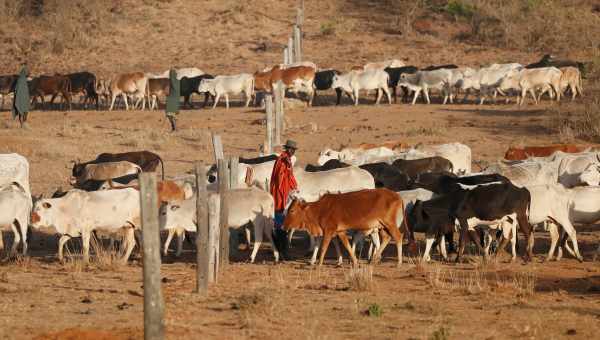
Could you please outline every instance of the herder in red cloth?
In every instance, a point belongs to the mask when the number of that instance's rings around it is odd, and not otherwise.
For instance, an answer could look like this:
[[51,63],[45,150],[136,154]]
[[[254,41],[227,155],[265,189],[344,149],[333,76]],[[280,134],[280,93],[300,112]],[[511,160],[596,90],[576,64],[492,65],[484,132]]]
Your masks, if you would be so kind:
[[282,227],[285,217],[284,212],[288,199],[289,195],[292,190],[297,190],[297,183],[293,174],[293,169],[291,159],[297,148],[296,142],[288,139],[283,146],[284,150],[277,159],[274,165],[271,177],[270,186],[270,192],[274,199],[275,211],[275,227],[273,233],[274,242],[284,260],[289,260],[288,249],[289,246],[287,233]]

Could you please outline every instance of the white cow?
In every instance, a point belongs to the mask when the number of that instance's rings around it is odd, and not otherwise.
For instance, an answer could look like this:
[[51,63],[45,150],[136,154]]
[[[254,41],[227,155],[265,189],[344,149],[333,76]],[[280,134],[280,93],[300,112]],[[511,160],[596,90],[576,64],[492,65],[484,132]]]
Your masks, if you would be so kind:
[[515,185],[519,187],[523,187],[526,185],[535,185],[554,184],[558,182],[558,174],[552,165],[534,161],[528,161],[510,165],[499,163],[490,166],[482,172],[486,174],[500,174],[506,177]]
[[[529,223],[533,225],[543,223],[549,220],[554,221],[560,224],[571,240],[574,248],[573,250],[578,260],[582,261],[583,259],[579,252],[577,243],[576,232],[569,215],[570,215],[572,200],[569,191],[560,185],[556,184],[552,185],[540,185],[526,186],[531,195],[531,202],[529,210]],[[555,250],[551,247],[546,260],[551,260]],[[529,253],[533,247],[533,234],[527,247]]]
[[357,166],[377,160],[395,157],[398,155],[395,151],[387,147],[377,147],[368,149],[358,148],[344,148],[339,151],[333,150],[328,148],[319,153],[317,164],[322,165],[331,159],[335,159]]
[[520,93],[517,101],[519,105],[523,105],[525,101],[527,93],[530,93],[533,98],[535,103],[538,104],[538,98],[536,97],[535,90],[538,89],[542,90],[546,87],[550,86],[556,94],[556,100],[560,101],[561,90],[560,85],[560,81],[562,73],[558,68],[552,67],[545,68],[538,68],[530,69],[512,70],[504,77],[500,83],[499,89],[502,91],[516,90]]
[[[274,213],[274,204],[273,199],[269,193],[256,188],[245,188],[243,189],[233,189],[226,191],[224,198],[228,213],[227,224],[228,228],[240,228],[251,222],[254,226],[254,236],[255,240],[253,250],[249,260],[253,263],[264,236],[271,243],[275,260],[278,263],[279,254],[273,242],[272,237]],[[160,218],[160,228],[164,230],[169,230],[169,235],[164,246],[164,254],[166,255],[173,233],[178,233],[177,256],[181,255],[181,247],[183,240],[183,230],[194,232],[197,230],[196,223],[196,200],[194,196],[193,198],[182,201],[172,202],[161,207]]]
[[0,186],[10,185],[14,182],[18,183],[25,191],[30,199],[31,199],[29,176],[29,164],[26,158],[19,154],[13,153],[11,154],[0,154]]
[[568,153],[557,151],[550,156],[546,157],[531,157],[524,161],[518,161],[513,164],[534,163],[539,163],[545,168],[551,169],[556,175],[557,182],[568,188],[574,187],[580,185],[598,185],[600,182],[600,154],[594,152]]
[[213,79],[202,79],[198,88],[198,92],[207,92],[214,96],[215,96],[215,102],[213,106],[213,110],[216,107],[221,96],[224,95],[226,103],[226,108],[229,108],[229,94],[237,95],[243,93],[246,99],[245,107],[248,107],[253,95],[254,83],[254,78],[252,74],[243,73],[243,74],[228,76],[218,76]]
[[2,233],[2,229],[10,227],[13,232],[14,237],[13,244],[10,251],[11,255],[15,253],[19,243],[22,239],[22,254],[26,256],[27,250],[27,231],[32,204],[31,197],[19,183],[15,182],[9,185],[4,185],[0,186],[0,251],[4,248]]
[[91,231],[98,230],[116,233],[125,230],[125,238],[124,245],[126,249],[122,260],[126,262],[135,244],[134,235],[134,228],[140,228],[140,192],[132,188],[90,192],[79,190],[70,190],[63,198],[41,199],[35,203],[31,217],[32,227],[36,228],[43,227],[54,227],[61,236],[59,240],[58,251],[58,258],[62,261],[64,244],[72,237],[82,237],[83,249],[83,257],[85,262],[89,262],[89,250]]
[[406,159],[417,159],[435,156],[439,156],[449,160],[452,164],[454,173],[467,175],[471,173],[472,161],[472,153],[470,147],[464,144],[455,142],[456,143],[450,143],[435,145],[427,145],[419,144],[412,149],[405,152],[400,155],[399,158]]
[[[246,164],[240,163],[238,167],[238,173],[237,175],[238,183],[243,186],[244,182],[248,187],[255,187],[269,191],[269,184],[275,160],[265,162],[256,164]],[[207,175],[209,182],[214,183],[218,179],[217,166],[212,166],[207,170]],[[291,160],[292,166],[295,165],[297,158],[292,155]]]
[[[572,223],[592,224],[600,220],[600,186],[591,186],[587,187],[579,187],[568,190],[570,198],[569,213],[569,218]],[[551,246],[548,255],[548,259],[552,259],[557,244],[559,239],[558,227],[553,223],[549,223],[549,229],[551,236]],[[559,246],[556,260],[560,260],[562,257],[562,247]],[[573,256],[577,256],[572,249],[566,243],[566,248]],[[597,251],[597,253],[600,253],[600,245]]]
[[405,66],[405,63],[397,59],[389,59],[391,60],[387,60],[380,62],[373,62],[365,64],[363,68],[365,71],[368,70],[383,70],[388,67],[396,68]]
[[391,104],[391,99],[388,86],[389,80],[389,74],[382,70],[377,69],[375,70],[367,70],[362,72],[358,71],[352,71],[343,75],[335,75],[333,78],[331,87],[335,89],[339,88],[347,93],[351,93],[355,102],[355,106],[358,105],[359,95],[359,90],[379,90],[376,102],[377,105],[381,99],[382,92],[386,94],[389,104]]
[[427,103],[430,104],[429,91],[431,89],[436,89],[442,91],[444,98],[444,103],[449,99],[449,89],[448,87],[451,82],[454,73],[448,69],[437,69],[439,70],[427,71],[419,71],[413,74],[403,73],[400,78],[398,85],[404,86],[415,92],[412,104],[413,106],[415,104],[417,99],[421,92],[423,92]]
[[466,91],[463,103],[467,98],[470,90],[476,90],[480,92],[480,106],[484,103],[485,99],[488,95],[492,94],[495,101],[498,92],[498,88],[503,78],[513,70],[519,70],[523,69],[523,65],[516,63],[509,63],[507,64],[493,64],[487,67],[482,68],[476,71],[470,71],[465,73],[465,77],[463,79],[462,90]]

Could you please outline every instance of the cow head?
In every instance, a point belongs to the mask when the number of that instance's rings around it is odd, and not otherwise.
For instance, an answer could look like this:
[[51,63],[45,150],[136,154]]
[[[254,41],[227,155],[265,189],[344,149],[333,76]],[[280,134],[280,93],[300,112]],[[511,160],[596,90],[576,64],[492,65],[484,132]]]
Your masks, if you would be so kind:
[[339,152],[331,149],[327,149],[322,152],[319,155],[317,162],[317,164],[321,166],[325,164],[328,160],[333,159],[339,159]]
[[34,205],[31,215],[31,226],[35,228],[45,227],[49,227],[54,226],[54,221],[53,216],[56,209],[51,199],[38,199]]
[[198,87],[198,92],[201,93],[207,93],[207,92],[214,96],[215,94],[216,96],[215,89],[215,80],[213,79],[202,79]]
[[86,164],[85,163],[81,163],[78,159],[78,161],[72,160],[74,161],[71,161],[73,165],[72,168],[72,177],[80,177],[84,172]]
[[593,164],[589,164],[579,176],[579,179],[580,183],[585,184],[589,186],[596,186],[600,185],[600,165],[596,163],[591,163]]
[[308,212],[309,204],[299,199],[293,199],[290,204],[287,210],[286,216],[283,225],[284,230],[297,229],[303,229],[307,231],[310,235],[317,236],[322,235],[321,229],[311,220],[311,216]]

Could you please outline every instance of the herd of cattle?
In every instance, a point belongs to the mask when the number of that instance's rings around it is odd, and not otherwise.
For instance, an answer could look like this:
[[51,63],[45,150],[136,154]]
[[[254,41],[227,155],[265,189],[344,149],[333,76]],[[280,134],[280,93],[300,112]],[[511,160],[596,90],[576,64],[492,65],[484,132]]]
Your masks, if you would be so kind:
[[[177,69],[177,77],[180,81],[181,93],[185,106],[192,107],[191,98],[193,94],[204,94],[204,107],[211,96],[215,108],[221,97],[225,98],[226,107],[229,108],[229,95],[244,95],[246,107],[254,99],[256,105],[260,94],[271,92],[279,80],[287,91],[303,96],[310,107],[318,91],[334,89],[337,96],[336,104],[340,104],[341,98],[344,93],[358,106],[359,91],[376,91],[376,104],[385,93],[390,105],[392,95],[397,102],[397,86],[403,90],[405,101],[411,93],[413,106],[421,94],[430,104],[429,90],[440,91],[445,105],[448,100],[452,103],[458,92],[464,92],[463,103],[472,92],[479,92],[479,104],[483,103],[490,96],[517,94],[517,103],[524,104],[527,93],[537,103],[545,93],[558,101],[569,90],[573,100],[577,95],[582,95],[582,78],[583,64],[575,61],[554,59],[551,55],[546,55],[539,61],[525,66],[518,63],[494,64],[477,69],[449,64],[420,68],[405,65],[402,61],[395,59],[353,67],[345,75],[334,69],[318,69],[313,62],[304,62],[288,65],[277,65],[251,74],[223,75],[213,76],[195,68]],[[169,94],[168,70],[160,74],[137,72],[116,75],[110,79],[99,79],[91,72],[80,72],[63,75],[43,75],[30,79],[28,83],[33,104],[39,98],[43,106],[45,96],[51,96],[50,105],[60,95],[68,108],[71,109],[72,95],[79,94],[83,95],[82,103],[84,107],[94,103],[98,110],[102,98],[113,109],[116,99],[120,96],[124,102],[125,108],[129,110],[128,97],[135,107],[144,109],[147,101],[150,109],[158,108],[157,99]],[[17,75],[0,76],[0,94],[2,101],[0,108],[4,107],[5,97],[13,94]]]
[[[443,258],[447,259],[446,241],[453,243],[454,231],[459,233],[458,260],[470,238],[486,258],[493,251],[504,252],[506,244],[511,243],[512,261],[516,258],[517,228],[526,236],[524,259],[532,260],[535,227],[551,233],[551,245],[546,258],[562,258],[563,247],[582,262],[576,235],[576,225],[593,223],[600,219],[600,155],[592,146],[558,145],[541,147],[509,148],[504,159],[472,174],[471,148],[461,143],[408,146],[397,141],[380,144],[365,144],[340,150],[325,149],[319,155],[318,164],[299,167],[293,159],[298,189],[291,194],[284,224],[292,241],[294,229],[307,232],[311,240],[312,255],[311,264],[315,263],[320,248],[320,264],[332,239],[341,264],[342,259],[336,237],[340,239],[355,264],[367,235],[371,240],[368,255],[376,263],[392,238],[398,251],[398,263],[402,263],[402,246],[405,235],[412,252],[416,249],[415,233],[424,233],[426,241],[422,259],[430,262],[432,249],[438,249]],[[31,196],[29,181],[29,163],[23,156],[16,154],[0,154],[0,229],[12,229],[14,236],[11,254],[22,244],[22,253],[26,255],[28,231],[50,226],[59,234],[58,257],[63,260],[63,247],[70,238],[81,237],[84,260],[89,260],[90,238],[94,232],[122,238],[123,261],[127,261],[138,240],[136,236],[141,228],[139,184],[137,178],[140,172],[153,172],[161,168],[162,178],[157,187],[160,229],[169,232],[163,250],[166,256],[172,237],[177,236],[176,255],[180,255],[186,233],[196,232],[195,177],[187,175],[165,180],[162,159],[152,152],[139,151],[117,154],[102,153],[94,160],[73,165],[70,182],[74,188],[65,192],[58,190],[49,198]],[[224,201],[228,205],[226,226],[245,232],[247,243],[251,244],[253,226],[254,242],[250,261],[254,261],[263,239],[271,242],[275,261],[279,260],[279,252],[273,243],[274,205],[268,186],[276,155],[265,155],[255,158],[240,158],[238,187],[224,192]],[[206,168],[206,185],[209,192],[216,192],[218,178],[215,165]]]

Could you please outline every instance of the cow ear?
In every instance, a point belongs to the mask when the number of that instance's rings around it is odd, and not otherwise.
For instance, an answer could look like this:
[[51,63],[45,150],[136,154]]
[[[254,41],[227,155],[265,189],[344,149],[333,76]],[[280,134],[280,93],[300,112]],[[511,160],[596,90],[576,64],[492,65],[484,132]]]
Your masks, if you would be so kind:
[[51,204],[47,202],[45,202],[41,205],[46,209],[47,209],[51,208]]
[[171,208],[172,211],[175,211],[179,209],[181,207],[178,205],[172,205]]

